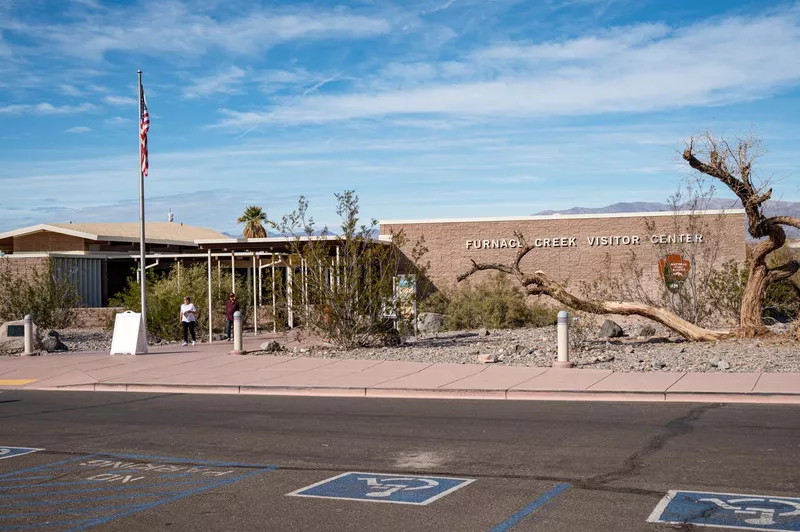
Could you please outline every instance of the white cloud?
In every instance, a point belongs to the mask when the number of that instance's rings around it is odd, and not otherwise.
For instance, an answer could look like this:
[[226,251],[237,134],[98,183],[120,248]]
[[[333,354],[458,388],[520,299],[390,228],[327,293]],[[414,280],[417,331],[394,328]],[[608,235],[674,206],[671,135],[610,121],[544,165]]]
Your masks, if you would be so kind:
[[37,104],[16,104],[0,107],[0,114],[13,114],[54,115],[73,114],[87,112],[96,109],[94,105],[86,102],[76,106],[64,105],[66,106],[55,106],[46,102]]
[[119,116],[109,118],[103,121],[108,125],[117,126],[129,124],[135,121],[132,119]]
[[113,95],[109,95],[104,97],[103,101],[108,104],[111,105],[127,106],[132,105],[138,105],[137,99],[133,97],[117,96]]
[[661,25],[641,25],[563,41],[538,44],[505,44],[478,51],[459,63],[438,63],[390,64],[372,86],[353,92],[330,95],[320,94],[264,111],[239,112],[223,109],[222,126],[244,127],[261,120],[291,123],[319,123],[338,120],[370,119],[396,115],[447,117],[523,118],[622,112],[642,112],[702,105],[717,105],[769,96],[775,91],[800,82],[800,10],[793,9],[768,16],[718,19],[674,30]]
[[87,133],[92,131],[92,129],[88,127],[84,126],[76,126],[65,130],[65,132],[70,133]]
[[53,52],[91,60],[100,60],[109,52],[128,52],[151,55],[173,54],[177,57],[191,56],[198,57],[210,50],[218,50],[235,54],[255,54],[279,43],[300,39],[351,38],[369,37],[389,32],[390,23],[382,18],[354,14],[344,9],[324,10],[316,8],[296,9],[291,12],[254,8],[230,17],[219,17],[203,11],[203,4],[192,4],[178,0],[146,0],[132,7],[107,7],[101,10],[89,10],[76,17],[76,22],[64,25],[14,23],[13,30],[47,45]]
[[184,97],[189,99],[205,97],[217,94],[236,94],[239,90],[239,86],[244,82],[247,72],[243,69],[236,66],[231,66],[226,69],[210,76],[197,78],[193,80],[192,84],[184,89]]

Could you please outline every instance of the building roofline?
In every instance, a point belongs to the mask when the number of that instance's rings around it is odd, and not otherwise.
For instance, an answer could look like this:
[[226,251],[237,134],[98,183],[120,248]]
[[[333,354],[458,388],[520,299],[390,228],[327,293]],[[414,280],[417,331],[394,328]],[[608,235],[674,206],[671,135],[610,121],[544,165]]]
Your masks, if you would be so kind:
[[[0,240],[16,237],[25,236],[41,232],[53,232],[87,240],[102,242],[103,241],[117,242],[138,243],[140,238],[115,235],[108,235],[96,234],[63,227],[58,225],[44,224],[38,224],[36,225],[22,228],[2,233],[0,233]],[[197,244],[191,240],[156,239],[147,237],[146,244],[172,245],[193,246]]]
[[692,214],[699,215],[712,215],[745,214],[745,209],[716,209],[715,210],[695,211],[664,211],[617,213],[560,214],[507,217],[448,218],[432,219],[380,220],[379,225],[398,225],[421,224],[446,223],[489,222],[522,221],[566,220],[573,219],[597,219],[643,217],[687,216]]
[[4,239],[9,238],[23,236],[40,232],[53,232],[90,240],[99,240],[100,238],[96,235],[90,233],[64,228],[58,226],[47,224],[38,224],[36,225],[22,228],[2,233],[0,233],[0,239]]

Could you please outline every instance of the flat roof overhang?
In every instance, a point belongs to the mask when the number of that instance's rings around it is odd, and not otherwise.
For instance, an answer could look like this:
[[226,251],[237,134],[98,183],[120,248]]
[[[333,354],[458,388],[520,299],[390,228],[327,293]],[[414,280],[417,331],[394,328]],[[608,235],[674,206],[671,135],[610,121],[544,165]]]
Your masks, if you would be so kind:
[[[326,236],[275,237],[259,238],[238,238],[203,240],[196,240],[195,243],[200,250],[213,252],[228,251],[239,252],[243,251],[252,252],[269,252],[279,254],[289,254],[293,252],[293,247],[298,244],[303,245],[309,242],[321,242],[330,248],[332,252],[341,244],[341,237],[333,235]],[[382,237],[368,241],[373,245],[390,245],[392,240]]]

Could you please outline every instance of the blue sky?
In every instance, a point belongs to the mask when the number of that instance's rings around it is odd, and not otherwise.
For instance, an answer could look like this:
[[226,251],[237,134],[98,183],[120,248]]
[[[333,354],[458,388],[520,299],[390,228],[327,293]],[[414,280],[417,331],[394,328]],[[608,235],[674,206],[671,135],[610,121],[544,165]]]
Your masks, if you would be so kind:
[[731,136],[756,131],[768,151],[757,167],[761,175],[775,178],[776,199],[800,201],[797,142],[800,132],[800,4],[794,2],[651,0],[386,0],[296,2],[237,0],[0,0],[0,230],[54,221],[135,221],[138,215],[136,70],[141,67],[151,115],[150,176],[146,182],[149,220],[165,220],[170,207],[179,221],[239,233],[235,220],[247,204],[260,204],[274,219],[293,208],[299,195],[308,196],[316,220],[335,224],[333,192],[354,188],[361,199],[363,216],[382,219],[521,215],[576,206],[596,207],[619,201],[664,201],[688,173],[678,156],[685,138],[704,129]]

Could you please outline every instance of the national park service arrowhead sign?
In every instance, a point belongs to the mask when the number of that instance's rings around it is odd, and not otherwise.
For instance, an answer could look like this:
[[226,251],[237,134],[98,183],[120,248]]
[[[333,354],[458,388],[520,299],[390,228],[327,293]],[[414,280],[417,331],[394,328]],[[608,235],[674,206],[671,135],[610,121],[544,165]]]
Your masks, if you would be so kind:
[[664,258],[660,259],[658,264],[660,277],[663,279],[668,290],[672,292],[677,292],[681,287],[683,283],[688,276],[690,269],[690,261],[686,260],[679,254],[669,254]]

